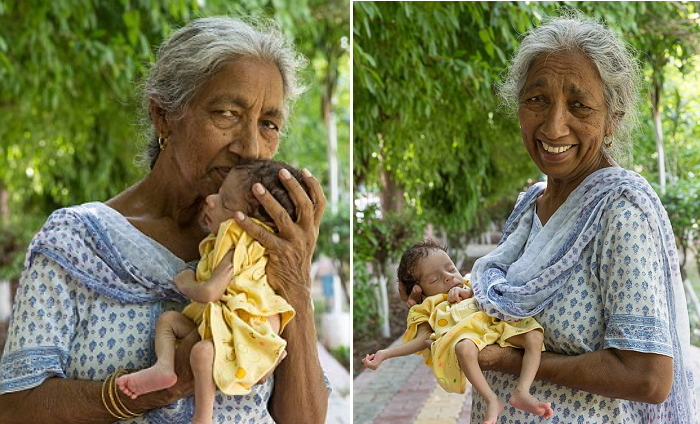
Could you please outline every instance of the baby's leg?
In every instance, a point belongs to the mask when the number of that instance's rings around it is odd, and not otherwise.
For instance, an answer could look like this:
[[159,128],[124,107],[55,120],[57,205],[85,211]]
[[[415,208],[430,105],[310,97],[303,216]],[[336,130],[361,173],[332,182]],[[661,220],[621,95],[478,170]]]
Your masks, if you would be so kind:
[[[281,319],[279,314],[275,314],[267,317],[268,322],[271,327],[273,332],[279,335],[281,326]],[[287,355],[286,351],[282,351],[280,356],[272,370],[271,370],[261,377],[261,379],[257,382],[260,384],[266,381],[274,371],[277,366]]]
[[134,373],[122,375],[117,380],[118,387],[127,395],[134,399],[143,394],[167,388],[173,386],[177,380],[177,376],[174,371],[174,362],[176,341],[183,338],[196,328],[194,323],[179,312],[169,311],[160,316],[156,325],[155,344],[155,349],[158,361],[152,366]]
[[519,409],[524,410],[545,418],[550,418],[553,414],[553,410],[550,402],[541,402],[530,394],[530,389],[535,377],[540,364],[543,339],[542,331],[534,330],[526,333],[514,336],[507,339],[508,342],[520,347],[524,349],[521,371],[517,386],[509,401],[510,404]]
[[215,348],[212,339],[208,339],[198,342],[193,348],[190,357],[191,366],[195,381],[195,410],[192,424],[212,424],[214,404],[216,392],[216,387],[213,375],[213,371]]
[[495,424],[499,414],[503,409],[505,405],[491,389],[482,373],[478,363],[478,356],[479,350],[475,343],[468,338],[459,342],[455,347],[458,360],[463,372],[474,388],[485,400],[487,407],[484,424]]

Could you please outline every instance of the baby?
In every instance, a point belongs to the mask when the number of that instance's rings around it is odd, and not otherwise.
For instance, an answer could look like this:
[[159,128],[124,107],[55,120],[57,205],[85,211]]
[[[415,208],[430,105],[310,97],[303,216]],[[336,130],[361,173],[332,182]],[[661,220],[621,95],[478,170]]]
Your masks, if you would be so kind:
[[439,384],[448,392],[465,393],[467,379],[483,397],[487,405],[486,419],[483,424],[494,424],[505,405],[489,386],[478,364],[478,352],[489,344],[498,343],[502,346],[521,347],[525,350],[518,384],[509,401],[512,406],[549,419],[554,414],[550,403],[537,400],[529,391],[539,366],[543,344],[543,329],[534,319],[530,318],[515,322],[507,322],[489,316],[479,309],[468,282],[464,280],[444,248],[429,240],[416,244],[403,253],[397,272],[399,281],[405,285],[406,292],[410,293],[414,285],[419,285],[427,299],[410,309],[407,320],[407,329],[403,337],[403,344],[378,351],[365,357],[362,362],[370,369],[377,369],[385,359],[407,355],[426,350],[426,340],[434,339],[429,352],[424,351],[425,363],[432,368]]
[[185,270],[175,276],[174,281],[179,290],[193,301],[180,313],[172,311],[164,313],[157,322],[155,346],[157,361],[152,367],[119,377],[116,383],[123,392],[133,398],[145,393],[163,389],[174,385],[177,379],[174,369],[175,346],[177,341],[191,332],[196,324],[202,340],[192,348],[191,360],[195,383],[195,412],[193,424],[211,424],[216,388],[229,395],[249,394],[252,386],[267,377],[285,354],[286,341],[279,336],[295,312],[285,299],[275,293],[267,281],[265,270],[267,256],[262,245],[243,231],[233,219],[234,211],[241,211],[274,232],[276,228],[273,220],[252,193],[252,185],[260,182],[287,212],[292,219],[296,220],[296,208],[286,189],[279,180],[280,169],[286,169],[305,187],[299,171],[281,162],[245,159],[231,169],[218,193],[207,197],[202,215],[203,225],[212,232],[200,244],[200,258],[196,274],[191,270]]

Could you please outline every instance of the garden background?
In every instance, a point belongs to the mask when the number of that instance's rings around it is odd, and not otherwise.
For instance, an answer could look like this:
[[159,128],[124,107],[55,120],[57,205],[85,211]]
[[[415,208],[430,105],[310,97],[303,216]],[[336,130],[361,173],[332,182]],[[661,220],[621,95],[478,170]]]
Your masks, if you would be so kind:
[[353,7],[353,91],[354,279],[353,287],[354,373],[362,370],[361,357],[393,342],[404,331],[406,309],[396,294],[395,269],[402,250],[428,233],[444,241],[463,273],[469,271],[475,257],[470,251],[477,243],[494,244],[519,192],[542,177],[525,151],[515,117],[507,116],[500,108],[494,88],[525,31],[563,8],[573,7],[598,20],[604,21],[635,49],[644,73],[639,132],[635,133],[633,154],[627,165],[653,183],[669,213],[676,234],[685,278],[695,289],[687,291],[695,340],[698,344],[698,310],[694,292],[700,288],[697,265],[700,171],[700,17],[699,2],[354,2]]
[[[134,162],[145,139],[139,87],[158,46],[174,29],[197,17],[218,15],[249,16],[274,20],[310,61],[303,78],[309,89],[296,105],[276,158],[310,170],[322,183],[329,202],[323,221],[317,254],[331,257],[340,283],[341,304],[347,310],[349,304],[350,258],[350,0],[248,0],[244,2],[217,0],[122,0],[108,1],[86,0],[0,0],[0,346],[10,310],[9,303],[20,274],[26,248],[31,238],[52,211],[63,206],[108,199],[137,181],[145,171]],[[349,343],[329,350],[349,367]],[[329,307],[321,297],[317,306],[319,320]]]

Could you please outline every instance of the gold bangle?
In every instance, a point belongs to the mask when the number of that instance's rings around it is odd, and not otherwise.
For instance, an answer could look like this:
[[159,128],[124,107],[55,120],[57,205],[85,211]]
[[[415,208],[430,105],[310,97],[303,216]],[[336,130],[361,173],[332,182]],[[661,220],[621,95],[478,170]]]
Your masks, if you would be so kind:
[[[125,414],[128,418],[132,418],[137,417],[143,415],[143,413],[135,413],[131,411],[124,405],[119,396],[119,390],[116,383],[116,378],[122,375],[129,374],[125,369],[119,369],[113,374],[114,384],[110,384],[110,399],[112,400],[114,409],[120,412]],[[117,401],[115,402],[111,395],[112,390]]]
[[109,406],[106,400],[105,392],[108,391],[109,393],[114,377],[114,373],[111,373],[103,382],[101,390],[101,396],[103,405],[107,411],[112,417],[120,420],[125,419],[130,417],[121,416],[117,413],[113,412],[113,411]]

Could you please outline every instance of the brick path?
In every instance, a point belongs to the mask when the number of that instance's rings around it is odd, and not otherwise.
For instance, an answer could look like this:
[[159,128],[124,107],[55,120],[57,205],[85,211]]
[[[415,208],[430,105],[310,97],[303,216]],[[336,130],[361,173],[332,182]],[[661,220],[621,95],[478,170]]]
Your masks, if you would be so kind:
[[[422,356],[412,355],[405,357],[394,358],[384,363],[377,371],[367,370],[358,375],[353,381],[353,424],[468,424],[471,405],[471,395],[469,389],[467,394],[462,395],[446,393],[436,382],[431,370],[422,363]],[[401,340],[397,340],[394,344],[398,344]]]
[[[394,358],[384,363],[377,371],[367,370],[360,373],[353,381],[353,424],[470,424],[471,392],[469,387],[464,395],[447,393],[437,384],[431,370],[422,363],[422,357],[418,355]],[[696,394],[700,406],[700,348],[691,345],[691,352],[696,378]],[[393,343],[398,344],[400,339]]]

